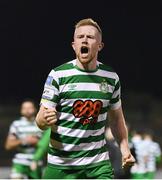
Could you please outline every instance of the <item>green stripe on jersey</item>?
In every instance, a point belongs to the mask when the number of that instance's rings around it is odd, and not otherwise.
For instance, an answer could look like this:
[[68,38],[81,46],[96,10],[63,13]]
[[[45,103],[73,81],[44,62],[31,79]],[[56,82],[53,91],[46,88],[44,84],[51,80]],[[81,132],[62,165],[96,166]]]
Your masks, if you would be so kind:
[[[73,107],[71,106],[57,106],[57,111],[60,112],[68,113],[72,113],[73,109]],[[100,112],[100,114],[106,113],[108,111],[108,107],[104,107],[103,109],[103,106]]]
[[115,71],[113,70],[114,69],[109,66],[103,64],[99,64],[99,69],[111,72],[115,73]]
[[66,99],[75,99],[83,98],[92,99],[90,98],[95,99],[111,99],[112,95],[112,93],[108,92],[109,93],[105,93],[97,91],[70,91],[68,92],[64,92],[60,93],[60,98],[65,98],[66,96]]
[[55,102],[53,103],[58,103],[59,101],[59,97],[56,95],[54,95],[53,99],[51,101]]
[[63,135],[58,134],[51,131],[51,139],[58,141],[58,142],[70,144],[78,145],[82,143],[88,143],[97,142],[105,139],[105,135],[104,133],[98,136],[92,136],[83,138],[71,137]]
[[119,100],[119,96],[118,96],[115,98],[111,99],[110,103],[113,104],[117,103]]
[[59,86],[57,82],[53,79],[52,81],[52,85],[57,89],[59,90]]
[[50,147],[48,150],[48,153],[55,156],[59,156],[65,158],[77,158],[88,157],[92,157],[96,155],[96,154],[100,154],[108,151],[106,145],[102,147],[97,149],[90,150],[84,151],[86,150],[76,151],[66,151],[60,150],[53,148]]
[[60,84],[61,85],[67,84],[70,83],[100,83],[104,80],[106,80],[106,82],[110,85],[115,86],[115,79],[109,78],[104,77],[95,75],[80,75],[70,76],[70,75],[67,77],[63,77],[59,78]]
[[120,87],[120,81],[118,81],[115,87],[114,91],[118,90]]

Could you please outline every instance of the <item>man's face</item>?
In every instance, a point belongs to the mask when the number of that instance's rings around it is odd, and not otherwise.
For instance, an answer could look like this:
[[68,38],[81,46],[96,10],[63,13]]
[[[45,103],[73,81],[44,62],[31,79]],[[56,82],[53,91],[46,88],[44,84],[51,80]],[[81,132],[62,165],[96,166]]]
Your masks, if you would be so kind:
[[36,111],[36,109],[32,102],[24,102],[21,107],[21,114],[27,118],[29,119],[33,117],[35,115]]
[[96,60],[97,59],[98,51],[102,50],[103,44],[101,41],[101,36],[97,29],[94,27],[90,25],[84,25],[86,26],[81,26],[77,28],[76,29],[74,35],[74,42],[72,42],[72,46],[76,54],[76,56],[82,64],[87,64],[91,62],[92,60]]

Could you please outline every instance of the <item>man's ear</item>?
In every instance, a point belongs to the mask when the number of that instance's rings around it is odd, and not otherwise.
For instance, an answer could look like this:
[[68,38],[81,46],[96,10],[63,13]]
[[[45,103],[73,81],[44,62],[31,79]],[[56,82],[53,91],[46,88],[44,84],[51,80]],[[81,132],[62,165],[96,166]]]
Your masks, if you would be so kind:
[[102,41],[99,46],[99,51],[101,51],[103,49],[104,45],[104,43]]
[[75,46],[73,41],[71,44],[71,45],[74,51],[75,51]]

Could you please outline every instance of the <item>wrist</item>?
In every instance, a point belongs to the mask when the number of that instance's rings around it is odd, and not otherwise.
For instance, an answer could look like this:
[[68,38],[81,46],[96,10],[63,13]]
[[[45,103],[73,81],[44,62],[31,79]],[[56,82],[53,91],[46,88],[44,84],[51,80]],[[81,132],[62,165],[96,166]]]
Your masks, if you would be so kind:
[[48,126],[42,121],[39,120],[41,119],[36,118],[36,123],[38,127],[42,130],[44,130],[48,129]]
[[42,130],[47,130],[49,127],[44,123],[37,123],[37,126]]
[[130,152],[130,149],[127,141],[123,141],[125,142],[120,143],[120,149],[122,154],[126,152]]
[[20,145],[24,146],[28,145],[27,141],[25,139],[21,139],[23,140],[20,140]]

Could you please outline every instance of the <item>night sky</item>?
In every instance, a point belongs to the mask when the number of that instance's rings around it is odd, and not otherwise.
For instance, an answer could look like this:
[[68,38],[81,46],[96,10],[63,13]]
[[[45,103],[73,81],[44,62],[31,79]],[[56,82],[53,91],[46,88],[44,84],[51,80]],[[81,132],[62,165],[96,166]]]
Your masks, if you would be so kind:
[[0,13],[1,18],[0,27],[2,33],[0,33],[0,46],[1,50],[0,57],[0,81],[1,85],[0,96],[0,103],[4,103],[20,101],[25,98],[32,98],[39,102],[43,89],[43,85],[48,73],[52,68],[75,58],[71,45],[75,23],[81,19],[90,17],[97,21],[103,31],[103,41],[105,45],[99,56],[99,60],[108,65],[112,66],[120,76],[123,92],[129,90],[129,91],[144,92],[154,95],[154,96],[162,98],[162,82],[161,67],[162,63],[160,58],[161,56],[161,37],[160,6],[159,1],[117,1],[113,0],[87,1],[68,1],[64,0],[56,1],[12,1],[1,0]]

